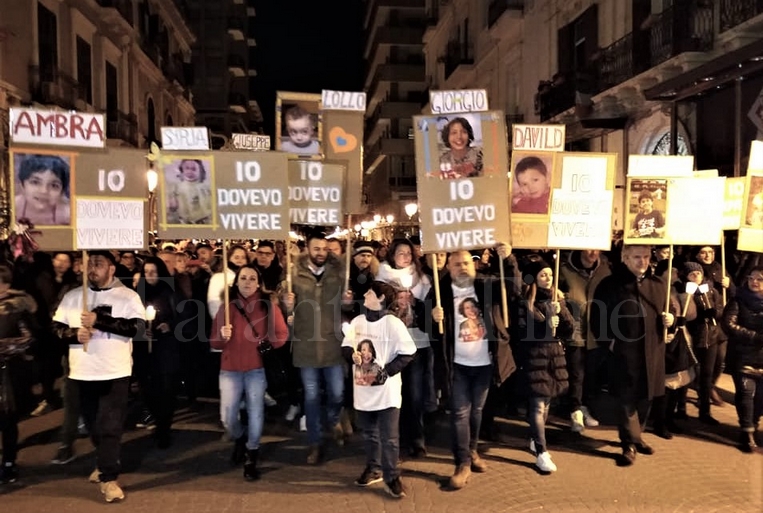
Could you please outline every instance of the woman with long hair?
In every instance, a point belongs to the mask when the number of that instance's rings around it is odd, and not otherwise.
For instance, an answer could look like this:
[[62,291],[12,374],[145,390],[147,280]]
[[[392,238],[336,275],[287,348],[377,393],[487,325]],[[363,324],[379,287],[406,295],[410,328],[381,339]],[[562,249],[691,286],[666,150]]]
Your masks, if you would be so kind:
[[[257,466],[260,442],[264,421],[265,394],[267,383],[263,355],[275,348],[283,346],[288,337],[288,329],[276,297],[270,297],[262,293],[259,270],[252,264],[246,264],[238,269],[229,292],[229,308],[230,324],[225,323],[225,307],[221,307],[214,318],[210,343],[212,347],[222,351],[219,381],[221,419],[227,432],[235,441],[232,463],[239,464],[244,460],[244,478],[251,481],[259,479],[260,475]],[[248,417],[248,432],[239,420],[239,405],[243,393]]]
[[[384,283],[395,291],[388,293],[390,298],[397,298],[391,310],[404,321],[417,349],[413,361],[402,370],[403,400],[401,412],[401,447],[407,450],[412,457],[417,458],[427,455],[425,439],[425,417],[436,411],[437,406],[434,383],[434,359],[429,338],[424,329],[422,316],[424,302],[431,288],[431,281],[423,271],[413,245],[408,239],[394,239],[390,246],[386,261],[381,263],[376,280]],[[410,315],[399,315],[407,311]]]

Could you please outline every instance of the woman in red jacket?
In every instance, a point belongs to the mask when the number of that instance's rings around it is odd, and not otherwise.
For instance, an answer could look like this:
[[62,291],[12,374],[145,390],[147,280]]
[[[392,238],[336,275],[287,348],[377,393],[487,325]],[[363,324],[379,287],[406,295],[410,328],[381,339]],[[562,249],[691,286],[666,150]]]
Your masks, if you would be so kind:
[[[221,308],[215,317],[212,329],[211,347],[222,350],[219,380],[221,419],[228,433],[236,441],[232,461],[238,465],[244,459],[244,477],[248,480],[260,479],[259,472],[256,468],[260,442],[264,421],[264,399],[267,383],[262,352],[282,346],[288,337],[287,325],[275,300],[263,295],[260,289],[260,273],[252,264],[239,268],[230,291],[230,324],[225,325],[225,308]],[[248,419],[248,434],[239,420],[239,406],[242,393],[245,397]]]

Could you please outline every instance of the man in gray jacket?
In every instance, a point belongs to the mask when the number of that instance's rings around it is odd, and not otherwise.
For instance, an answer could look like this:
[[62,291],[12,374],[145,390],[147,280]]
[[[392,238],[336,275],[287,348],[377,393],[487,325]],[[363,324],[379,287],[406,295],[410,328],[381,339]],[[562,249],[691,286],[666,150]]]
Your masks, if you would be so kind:
[[292,292],[285,295],[284,304],[288,314],[293,315],[293,327],[292,348],[294,366],[300,369],[303,384],[306,421],[310,448],[307,463],[311,465],[319,464],[323,457],[321,438],[321,377],[325,385],[327,400],[327,425],[333,428],[334,436],[338,443],[343,442],[343,432],[338,418],[343,404],[344,374],[344,363],[341,350],[343,336],[341,331],[342,305],[352,305],[352,292],[345,292],[345,274],[343,262],[328,251],[327,242],[322,234],[311,234],[307,240],[307,253],[298,256],[291,270]]

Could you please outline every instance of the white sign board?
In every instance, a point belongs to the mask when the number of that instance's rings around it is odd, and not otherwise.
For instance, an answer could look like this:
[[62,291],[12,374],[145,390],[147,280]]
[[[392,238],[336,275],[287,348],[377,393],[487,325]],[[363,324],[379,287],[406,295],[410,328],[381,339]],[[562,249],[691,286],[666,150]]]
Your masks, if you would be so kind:
[[744,208],[745,190],[745,177],[738,177],[734,178],[726,178],[725,185],[724,224],[724,230],[736,230],[740,229],[742,222],[742,213]]
[[547,247],[563,249],[592,249],[609,250],[611,245],[611,237],[613,206],[613,191],[608,189],[609,159],[607,155],[565,154],[562,160],[561,188],[552,191]]
[[204,127],[161,127],[162,147],[166,150],[193,150],[206,151],[210,149],[208,128]]
[[238,150],[261,151],[265,151],[270,150],[271,146],[270,136],[257,134],[233,133],[231,140],[234,148]]
[[487,91],[482,88],[477,90],[432,91],[430,93],[430,107],[433,114],[446,114],[476,112],[483,112],[489,110],[488,103]]
[[144,239],[146,235],[144,229],[145,202],[143,200],[82,198],[76,200],[76,250],[109,250],[113,249],[128,250],[134,249],[139,250],[145,248]]
[[668,188],[670,195],[667,202],[666,225],[666,237],[672,244],[685,245],[720,245],[724,222],[725,196],[725,178],[692,178],[674,178],[669,181]]
[[511,127],[512,133],[512,144],[514,150],[554,151],[559,152],[564,151],[566,132],[566,125],[536,125],[516,124]]
[[337,110],[365,112],[366,108],[366,92],[350,92],[344,91],[322,90],[321,98],[322,106],[322,110]]
[[105,146],[106,133],[104,116],[100,114],[66,111],[39,110],[24,108],[11,108],[9,121],[10,139],[13,144],[29,144],[92,148],[101,148]]
[[694,171],[694,156],[642,155],[630,155],[628,163],[628,177],[689,177],[693,175]]

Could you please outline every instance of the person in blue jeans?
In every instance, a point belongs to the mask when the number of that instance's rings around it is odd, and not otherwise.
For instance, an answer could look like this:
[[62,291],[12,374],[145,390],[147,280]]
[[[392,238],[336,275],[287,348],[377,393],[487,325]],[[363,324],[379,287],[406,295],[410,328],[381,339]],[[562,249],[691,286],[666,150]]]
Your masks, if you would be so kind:
[[[477,277],[473,259],[468,251],[455,251],[449,257],[447,266],[448,272],[440,281],[441,306],[431,310],[430,334],[435,360],[435,376],[444,395],[450,400],[452,447],[456,469],[450,480],[451,489],[460,489],[466,485],[473,471],[480,473],[487,471],[487,465],[477,452],[477,446],[483,409],[491,383],[499,385],[517,369],[509,345],[509,337],[501,311],[500,281],[489,277]],[[511,247],[501,243],[496,250],[503,261],[510,255]],[[443,322],[443,334],[438,328],[439,322]],[[427,300],[434,304],[431,292]]]
[[337,445],[344,445],[344,432],[339,422],[339,416],[343,404],[344,384],[344,363],[341,350],[342,338],[341,327],[342,311],[352,309],[353,292],[345,290],[344,268],[343,261],[328,251],[327,242],[323,234],[315,232],[307,236],[307,253],[296,258],[291,273],[291,291],[284,294],[283,303],[288,314],[293,316],[291,321],[293,328],[292,343],[293,365],[300,369],[304,392],[304,399],[309,448],[307,463],[311,465],[322,463],[324,452],[321,440],[321,383],[325,382],[327,401],[325,415]]
[[[238,270],[229,294],[230,299],[229,308],[230,324],[225,324],[225,307],[219,310],[214,320],[210,343],[213,348],[222,350],[219,381],[221,419],[226,430],[235,441],[232,463],[237,465],[244,462],[244,478],[251,481],[259,479],[260,474],[257,468],[260,441],[264,423],[264,399],[267,383],[262,353],[284,345],[288,337],[288,330],[277,300],[264,295],[260,289],[260,273],[254,265],[248,264]],[[248,433],[239,420],[239,406],[243,394],[248,415]]]

